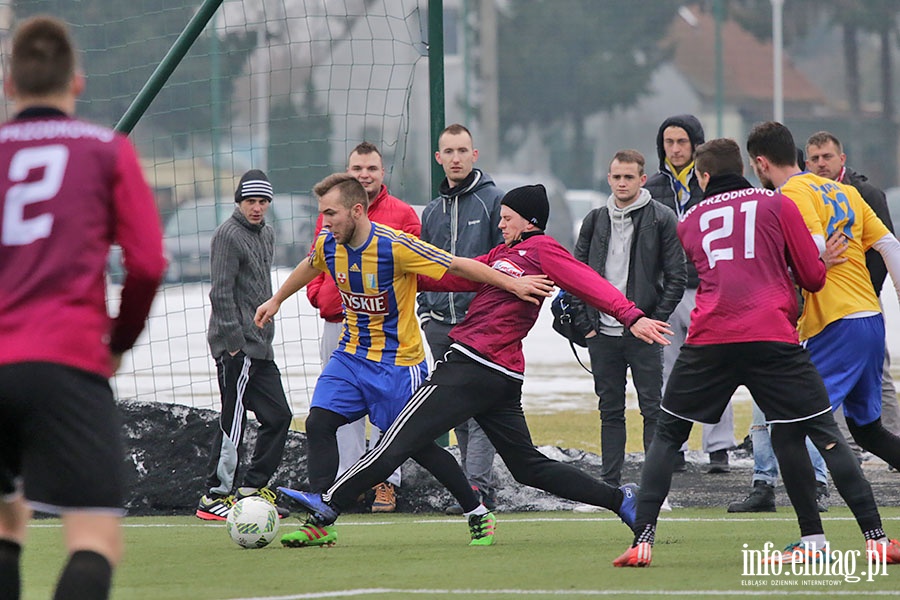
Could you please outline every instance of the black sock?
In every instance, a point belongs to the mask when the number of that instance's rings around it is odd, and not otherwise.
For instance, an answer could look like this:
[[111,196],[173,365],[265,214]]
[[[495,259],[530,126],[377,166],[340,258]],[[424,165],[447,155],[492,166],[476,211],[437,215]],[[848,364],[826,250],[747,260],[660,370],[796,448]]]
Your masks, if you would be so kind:
[[21,545],[11,540],[4,539],[0,541],[0,598],[4,599],[17,600],[20,598],[21,589],[20,576],[20,565]]
[[59,580],[54,600],[104,600],[108,598],[110,593],[112,573],[112,566],[105,557],[93,551],[81,550],[72,554]]

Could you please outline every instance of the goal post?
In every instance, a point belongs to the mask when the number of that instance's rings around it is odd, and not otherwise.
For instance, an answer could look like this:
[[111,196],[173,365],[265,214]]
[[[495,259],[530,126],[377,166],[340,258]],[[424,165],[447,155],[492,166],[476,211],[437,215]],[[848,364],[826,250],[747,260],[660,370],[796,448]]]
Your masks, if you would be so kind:
[[[310,191],[313,184],[328,173],[345,170],[348,152],[363,140],[376,144],[384,155],[387,183],[392,194],[414,205],[426,203],[432,197],[428,65],[426,0],[202,0],[144,0],[138,4],[111,0],[33,0],[7,5],[0,33],[10,32],[17,21],[37,13],[55,14],[69,23],[82,57],[88,83],[77,110],[80,116],[130,134],[159,206],[170,267],[144,332],[112,381],[119,398],[177,403],[202,408],[219,408],[216,370],[206,340],[210,306],[208,273],[209,241],[213,229],[233,211],[233,189],[241,174],[252,167],[267,171],[277,194],[270,210],[277,238],[273,286],[279,286],[311,245],[317,210]],[[296,418],[305,416],[320,367],[318,346],[321,322],[302,291],[284,303],[276,322],[275,355]],[[110,263],[109,304],[112,314],[117,310],[121,279],[120,254],[114,248]],[[5,118],[12,116],[7,102]]]

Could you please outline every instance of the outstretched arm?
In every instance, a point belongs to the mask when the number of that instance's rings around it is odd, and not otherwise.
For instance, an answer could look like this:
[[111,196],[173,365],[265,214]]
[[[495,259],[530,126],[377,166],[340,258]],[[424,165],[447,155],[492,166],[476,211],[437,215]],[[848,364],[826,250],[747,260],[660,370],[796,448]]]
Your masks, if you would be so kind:
[[422,275],[417,275],[417,288],[419,291],[440,292],[477,292],[482,284],[453,274],[448,271],[441,279],[434,279],[430,277]]
[[473,281],[489,284],[509,292],[526,301],[535,304],[540,304],[542,298],[551,296],[553,289],[553,281],[545,277],[512,277],[489,267],[485,264],[476,260],[454,256],[450,264],[449,271],[452,275],[457,275]]
[[597,309],[611,315],[622,323],[638,338],[648,343],[670,344],[663,336],[673,334],[667,323],[649,318],[617,289],[587,265],[578,261],[561,246],[557,244],[542,248],[541,257],[541,267],[559,285]]

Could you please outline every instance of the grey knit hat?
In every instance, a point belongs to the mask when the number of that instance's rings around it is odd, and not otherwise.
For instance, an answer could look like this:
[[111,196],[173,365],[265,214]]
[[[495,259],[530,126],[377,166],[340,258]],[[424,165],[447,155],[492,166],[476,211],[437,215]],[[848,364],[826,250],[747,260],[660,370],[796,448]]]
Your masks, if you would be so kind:
[[273,188],[267,176],[263,171],[256,169],[251,169],[242,176],[235,192],[235,202],[239,203],[244,199],[261,197],[272,201],[274,197]]

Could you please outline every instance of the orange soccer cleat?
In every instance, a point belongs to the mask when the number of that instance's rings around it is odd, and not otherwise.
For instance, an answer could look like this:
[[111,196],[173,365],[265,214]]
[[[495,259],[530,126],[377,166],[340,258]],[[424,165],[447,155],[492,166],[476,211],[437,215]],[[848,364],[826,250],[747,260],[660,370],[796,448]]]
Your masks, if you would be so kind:
[[867,553],[877,553],[880,564],[900,564],[900,541],[893,539],[884,541],[868,540],[866,544]]
[[645,567],[651,565],[652,555],[652,547],[650,543],[646,542],[642,542],[629,548],[619,557],[613,561],[613,566],[618,567]]

